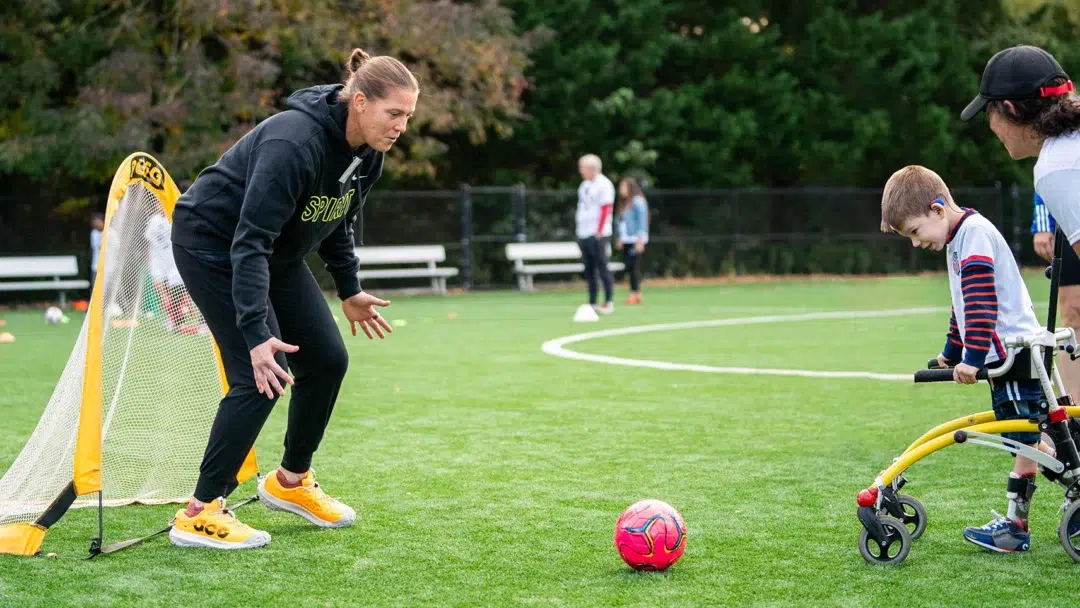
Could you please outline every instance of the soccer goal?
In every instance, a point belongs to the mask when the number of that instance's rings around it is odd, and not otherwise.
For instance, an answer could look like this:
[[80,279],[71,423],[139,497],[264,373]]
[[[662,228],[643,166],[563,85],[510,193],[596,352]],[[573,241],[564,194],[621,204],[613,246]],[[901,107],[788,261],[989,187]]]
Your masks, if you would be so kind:
[[[227,385],[218,349],[174,268],[169,235],[172,212],[180,192],[161,164],[147,153],[134,153],[118,169],[111,184],[96,279],[87,314],[72,351],[41,418],[22,451],[0,481],[0,553],[38,554],[47,530],[71,508],[186,502],[194,488],[209,430]],[[236,478],[240,484],[258,473],[253,450]],[[104,533],[99,522],[98,538],[91,541],[91,555],[101,550]]]

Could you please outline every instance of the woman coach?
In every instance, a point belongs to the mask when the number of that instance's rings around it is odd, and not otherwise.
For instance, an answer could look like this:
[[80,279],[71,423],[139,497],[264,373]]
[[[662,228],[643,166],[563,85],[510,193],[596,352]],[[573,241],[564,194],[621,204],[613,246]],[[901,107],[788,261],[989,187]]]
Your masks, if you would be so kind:
[[[961,113],[962,120],[969,120],[985,109],[991,128],[1014,160],[1038,157],[1033,171],[1036,196],[1055,220],[1075,252],[1080,252],[1080,102],[1077,98],[1072,81],[1053,56],[1044,50],[1034,46],[1016,46],[994,54],[984,69],[978,95]],[[1063,265],[1057,303],[1063,325],[1080,330],[1080,280],[1076,275],[1074,251],[1062,256]],[[1063,352],[1059,354],[1059,367],[1068,393],[1075,397],[1080,389],[1080,363]],[[1045,256],[1053,250],[1044,246],[1039,255]]]
[[991,129],[1014,160],[1037,157],[1034,173],[1035,189],[1073,247],[1080,251],[1080,121],[1080,109],[1072,81],[1053,57],[1043,49],[1031,46],[1016,46],[999,52],[990,59],[983,72],[979,93],[961,114],[961,119],[967,121],[986,109]]
[[303,257],[317,250],[334,280],[343,311],[355,336],[357,324],[369,338],[392,330],[375,308],[390,303],[360,291],[352,226],[371,187],[380,176],[384,155],[405,130],[417,104],[418,83],[406,67],[391,56],[370,57],[357,48],[348,60],[345,85],[317,86],[297,91],[288,98],[288,109],[263,121],[226,152],[217,163],[205,169],[179,200],[174,211],[172,237],[177,268],[219,346],[229,387],[213,423],[195,491],[186,509],[178,511],[169,537],[176,546],[239,549],[268,545],[270,535],[239,522],[224,504],[244,460],[286,383],[293,386],[281,467],[259,481],[259,497],[268,507],[293,512],[324,528],[351,525],[355,511],[321,491],[309,467],[322,438],[349,361],[344,341]]

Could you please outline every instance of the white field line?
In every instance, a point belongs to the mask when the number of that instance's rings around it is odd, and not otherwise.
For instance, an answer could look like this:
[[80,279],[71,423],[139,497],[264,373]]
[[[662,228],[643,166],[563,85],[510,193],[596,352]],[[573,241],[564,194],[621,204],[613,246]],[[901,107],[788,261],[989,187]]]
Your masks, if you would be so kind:
[[912,374],[890,374],[860,371],[825,371],[740,367],[722,367],[648,360],[582,353],[566,349],[566,345],[591,339],[641,333],[739,325],[764,324],[817,320],[838,319],[877,318],[949,312],[949,308],[935,307],[912,308],[869,311],[840,311],[782,315],[773,315],[660,324],[609,329],[566,336],[547,341],[542,346],[543,352],[557,357],[608,364],[668,370],[731,374],[793,376],[828,378],[856,378],[895,381],[912,381]]

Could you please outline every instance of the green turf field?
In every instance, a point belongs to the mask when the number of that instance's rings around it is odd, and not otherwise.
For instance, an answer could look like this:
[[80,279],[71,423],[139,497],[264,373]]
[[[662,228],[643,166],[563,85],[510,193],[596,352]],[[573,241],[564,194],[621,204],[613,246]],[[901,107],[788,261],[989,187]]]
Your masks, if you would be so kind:
[[[960,530],[1005,509],[1004,484],[1012,460],[1001,452],[969,445],[950,448],[914,465],[906,491],[925,502],[930,525],[900,568],[870,567],[859,556],[855,497],[910,441],[940,422],[989,407],[987,388],[861,379],[724,374],[617,366],[559,358],[541,352],[543,342],[578,332],[662,323],[828,312],[944,307],[946,312],[731,325],[603,337],[566,346],[583,353],[708,366],[908,373],[940,351],[948,320],[945,276],[851,281],[806,281],[648,289],[644,307],[622,307],[596,324],[570,323],[583,291],[398,298],[385,316],[408,321],[384,342],[346,336],[352,355],[349,375],[315,466],[323,487],[358,510],[356,527],[322,531],[293,516],[252,504],[239,512],[245,521],[274,535],[270,548],[238,553],[175,549],[163,538],[92,562],[0,557],[0,605],[5,606],[847,606],[1074,606],[1080,564],[1071,563],[1056,539],[1060,491],[1044,481],[1034,499],[1030,554],[987,554],[961,540]],[[45,326],[39,313],[0,313],[18,341],[0,345],[0,470],[6,470],[33,429],[71,349],[82,317],[64,326]],[[613,522],[624,507],[647,496],[668,501],[684,514],[689,533],[685,557],[665,574],[638,574],[623,566],[612,545]],[[149,532],[170,520],[172,507],[128,507],[106,511],[107,543]],[[80,556],[97,526],[94,512],[71,512],[47,536],[45,550]],[[257,443],[265,471],[280,457],[287,402],[281,401]],[[1045,309],[1046,281],[1032,274],[1028,280],[1039,309]],[[253,494],[251,483],[237,490],[236,498]]]

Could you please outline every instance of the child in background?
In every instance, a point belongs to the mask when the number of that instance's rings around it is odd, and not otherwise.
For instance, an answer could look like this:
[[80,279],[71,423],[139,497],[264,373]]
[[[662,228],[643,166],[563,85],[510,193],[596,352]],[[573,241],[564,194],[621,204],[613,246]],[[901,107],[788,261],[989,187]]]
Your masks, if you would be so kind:
[[622,250],[626,269],[630,284],[630,292],[625,303],[632,305],[642,303],[640,288],[642,273],[642,265],[641,258],[648,240],[648,215],[647,202],[641,187],[635,178],[627,177],[620,180],[618,188],[618,210],[617,214],[618,234],[617,248]]
[[89,285],[90,294],[92,294],[97,272],[99,256],[104,226],[104,215],[98,211],[91,214],[90,221],[91,232],[90,233],[90,246],[91,254],[89,280],[90,286]]

